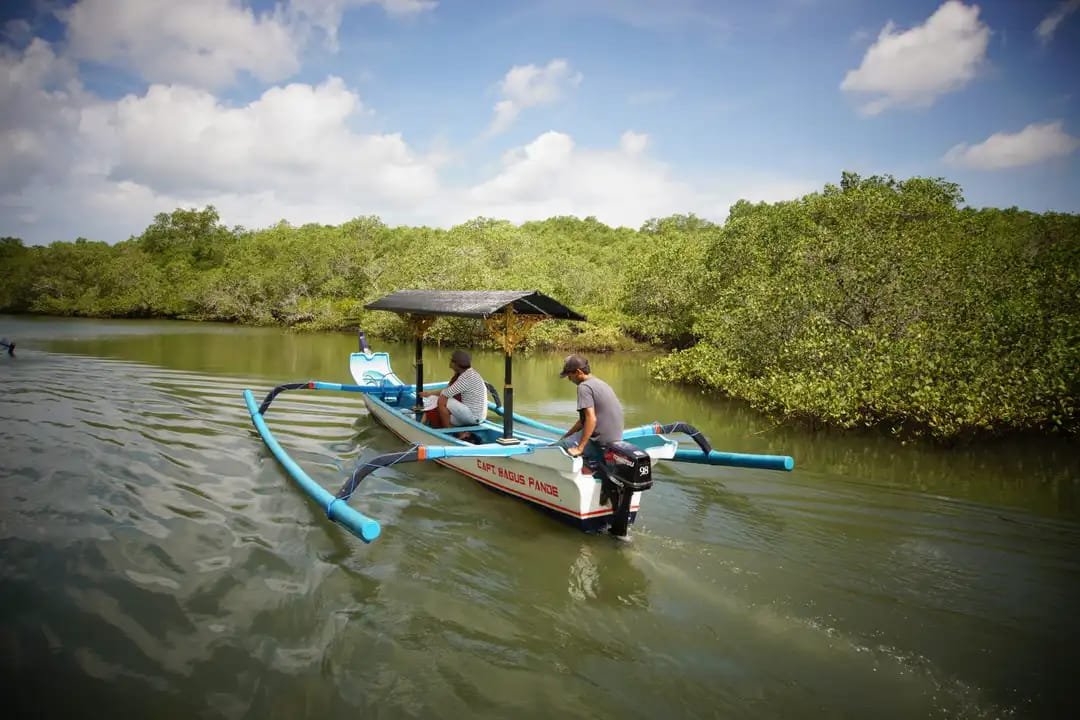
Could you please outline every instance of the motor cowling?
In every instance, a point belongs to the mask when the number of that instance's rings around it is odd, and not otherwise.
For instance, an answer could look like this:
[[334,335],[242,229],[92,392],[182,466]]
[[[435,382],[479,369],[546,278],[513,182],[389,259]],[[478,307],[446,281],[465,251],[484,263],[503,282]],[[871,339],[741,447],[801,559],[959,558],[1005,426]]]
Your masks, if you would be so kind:
[[630,506],[633,493],[652,488],[651,458],[647,453],[629,442],[620,441],[605,446],[601,471],[602,478],[601,495],[601,503],[610,500],[613,510],[610,532],[617,537],[623,538],[627,537],[630,518]]
[[652,487],[651,458],[647,453],[629,442],[620,441],[604,447],[604,460],[605,468],[611,480],[618,485],[635,492],[648,489]]

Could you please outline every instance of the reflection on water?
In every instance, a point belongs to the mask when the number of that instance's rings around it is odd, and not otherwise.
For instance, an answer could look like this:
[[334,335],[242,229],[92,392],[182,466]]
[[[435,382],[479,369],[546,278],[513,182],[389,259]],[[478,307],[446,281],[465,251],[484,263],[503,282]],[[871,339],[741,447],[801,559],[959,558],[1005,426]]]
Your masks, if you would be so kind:
[[[349,381],[344,359],[356,342],[350,334],[307,335],[187,323],[113,323],[3,318],[3,334],[18,339],[21,355],[0,365],[0,657],[16,716],[120,713],[151,717],[308,717],[376,715],[438,717],[1057,717],[1074,704],[1071,672],[1077,661],[1080,537],[1075,502],[1077,455],[1068,443],[1018,441],[946,450],[874,437],[800,432],[698,393],[648,382],[640,358],[596,358],[595,369],[624,397],[629,424],[688,419],[724,449],[793,454],[798,470],[790,474],[690,466],[659,471],[630,544],[580,534],[434,464],[393,467],[370,476],[356,502],[384,524],[384,536],[368,547],[336,528],[289,481],[251,428],[239,391],[303,378]],[[284,446],[318,481],[335,488],[359,459],[401,446],[350,395],[294,393],[276,402],[268,420]],[[573,387],[558,377],[558,356],[532,355],[514,365],[518,410],[561,425],[573,418]],[[476,365],[498,384],[502,357],[475,352]],[[431,348],[427,368],[439,380],[452,348]],[[409,373],[410,348],[390,346],[401,372]]]

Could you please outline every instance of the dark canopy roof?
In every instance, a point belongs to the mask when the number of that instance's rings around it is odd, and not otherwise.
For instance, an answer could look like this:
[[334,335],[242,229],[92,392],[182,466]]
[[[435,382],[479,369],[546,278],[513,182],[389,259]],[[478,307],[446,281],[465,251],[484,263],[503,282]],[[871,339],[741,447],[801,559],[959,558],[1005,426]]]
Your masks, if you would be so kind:
[[447,291],[425,290],[400,290],[366,305],[366,309],[425,315],[446,315],[479,318],[486,318],[512,307],[516,314],[530,316],[540,316],[545,318],[584,321],[585,317],[566,307],[557,301],[537,291]]

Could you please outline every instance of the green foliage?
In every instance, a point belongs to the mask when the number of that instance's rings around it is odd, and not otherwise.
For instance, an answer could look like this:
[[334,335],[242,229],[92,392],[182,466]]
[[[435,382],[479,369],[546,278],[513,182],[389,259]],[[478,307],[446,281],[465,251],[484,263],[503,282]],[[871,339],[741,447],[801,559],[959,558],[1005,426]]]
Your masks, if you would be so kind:
[[1080,366],[1080,311],[1075,289],[1080,286],[1080,217],[959,208],[959,188],[942,180],[868,178],[846,174],[841,185],[788,203],[733,206],[729,220],[707,249],[703,296],[709,299],[694,330],[698,344],[656,362],[660,377],[694,382],[745,399],[764,410],[843,427],[883,425],[904,435],[926,433],[941,437],[1019,429],[1078,431],[1077,370]]
[[170,214],[161,213],[156,216],[153,223],[134,242],[161,266],[168,266],[178,262],[198,270],[205,270],[220,266],[227,250],[234,240],[234,235],[219,222],[219,216],[214,206],[207,206],[204,210],[178,209]]
[[[652,366],[663,379],[694,383],[785,417],[843,427],[881,426],[899,433],[947,437],[1014,430],[1078,432],[1080,338],[1080,215],[964,208],[959,187],[942,179],[844,175],[838,185],[787,203],[735,203],[722,227],[688,214],[650,220],[638,230],[608,227],[594,218],[557,217],[521,225],[479,217],[447,230],[424,227],[389,227],[375,217],[358,217],[339,226],[278,224],[258,231],[224,227],[213,207],[159,214],[143,234],[112,246],[84,240],[28,248],[15,238],[0,239],[0,311],[117,317],[177,317],[322,330],[362,327],[374,336],[408,340],[407,330],[396,314],[364,311],[363,305],[396,289],[536,289],[588,315],[589,323],[540,323],[525,348],[562,348],[586,351],[631,351],[650,343],[674,350]],[[477,322],[444,317],[429,330],[430,343],[493,347]]]
[[2,237],[0,241],[0,297],[0,310],[19,312],[29,310],[32,283],[31,264],[32,250],[24,246],[21,239],[12,237]]
[[54,243],[46,248],[35,248],[27,265],[31,280],[29,311],[57,315],[96,314],[106,290],[102,284],[114,250],[104,242],[92,242],[79,237],[74,243]]
[[623,326],[630,335],[671,347],[684,347],[694,342],[692,330],[701,310],[702,283],[706,249],[715,242],[715,236],[722,231],[718,226],[690,215],[649,221],[640,229],[641,247],[633,264],[625,274],[620,305],[627,318]]

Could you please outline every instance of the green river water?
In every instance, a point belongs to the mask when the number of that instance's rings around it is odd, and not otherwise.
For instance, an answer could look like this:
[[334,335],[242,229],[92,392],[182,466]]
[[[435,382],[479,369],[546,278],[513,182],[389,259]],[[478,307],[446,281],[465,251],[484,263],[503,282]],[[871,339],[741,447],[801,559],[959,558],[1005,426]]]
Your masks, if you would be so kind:
[[[382,523],[383,536],[368,546],[336,526],[294,486],[255,433],[240,396],[246,386],[260,398],[276,383],[312,379],[350,383],[346,361],[355,337],[181,322],[103,321],[3,316],[0,333],[18,342],[17,357],[0,356],[0,665],[15,717],[264,718],[1012,718],[1072,716],[1078,705],[1074,681],[1080,662],[1080,451],[1068,440],[1020,439],[944,449],[866,434],[816,433],[781,426],[741,405],[649,380],[644,355],[595,356],[592,369],[621,395],[628,425],[682,420],[698,426],[720,450],[793,455],[794,473],[664,465],[646,496],[631,544],[585,535],[434,464],[399,466],[372,474],[352,503]],[[402,445],[367,415],[357,395],[294,392],[277,400],[267,420],[281,443],[312,477],[334,490],[360,460]],[[574,387],[558,377],[561,356],[531,353],[515,360],[515,410],[556,425],[574,419]],[[473,364],[495,385],[502,385],[502,355],[476,351]],[[372,342],[390,352],[399,376],[412,378],[410,346]],[[445,379],[450,348],[427,349],[428,381]]]

